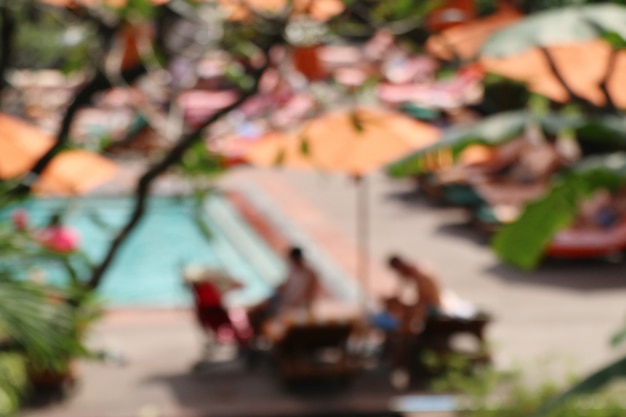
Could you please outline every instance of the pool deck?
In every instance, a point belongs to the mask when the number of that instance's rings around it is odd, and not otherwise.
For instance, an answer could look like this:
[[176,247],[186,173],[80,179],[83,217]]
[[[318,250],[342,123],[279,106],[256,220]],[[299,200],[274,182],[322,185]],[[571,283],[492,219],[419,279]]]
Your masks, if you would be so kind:
[[[501,366],[531,365],[535,361],[558,357],[569,368],[583,372],[597,367],[618,356],[619,352],[609,346],[608,339],[623,323],[626,312],[623,301],[626,295],[624,263],[613,264],[600,261],[571,262],[547,261],[536,271],[527,273],[502,265],[488,247],[487,239],[469,225],[466,214],[460,209],[438,207],[416,193],[415,188],[410,182],[393,181],[381,175],[373,175],[370,179],[371,240],[369,253],[371,268],[370,288],[377,293],[383,293],[394,286],[394,278],[382,267],[389,254],[396,252],[426,263],[438,273],[441,283],[495,316],[495,321],[488,331],[494,345],[496,363]],[[228,186],[261,189],[297,226],[314,239],[321,250],[351,276],[356,276],[356,231],[355,190],[354,183],[344,176],[302,172],[250,170],[235,171],[225,182]]]
[[[371,217],[372,237],[370,256],[371,280],[369,288],[378,294],[388,292],[393,286],[393,278],[382,266],[387,254],[396,251],[428,262],[440,275],[443,283],[494,315],[496,319],[488,334],[493,341],[496,364],[503,367],[521,363],[528,369],[545,369],[531,364],[549,355],[570,361],[573,368],[583,371],[599,366],[617,355],[608,345],[608,337],[623,322],[625,289],[624,266],[595,262],[575,263],[549,262],[533,274],[518,272],[499,264],[480,237],[465,224],[462,211],[435,207],[414,195],[412,184],[392,182],[380,176],[371,178]],[[287,394],[263,369],[249,375],[240,366],[193,373],[191,368],[201,355],[203,340],[188,310],[121,310],[110,313],[96,329],[92,342],[93,346],[121,351],[129,361],[125,366],[97,363],[81,363],[82,383],[73,397],[58,405],[22,412],[27,417],[204,417],[313,415],[322,411],[368,411],[385,409],[391,397],[398,395],[385,376],[365,373],[348,392],[340,396],[315,398]],[[355,210],[353,184],[344,177],[307,173],[291,173],[242,169],[223,179],[224,187],[244,194],[253,201],[262,197],[265,210],[271,209],[284,229],[273,237],[276,250],[292,242],[312,250],[320,269],[336,276],[356,277]],[[425,417],[441,417],[436,413],[420,413]]]

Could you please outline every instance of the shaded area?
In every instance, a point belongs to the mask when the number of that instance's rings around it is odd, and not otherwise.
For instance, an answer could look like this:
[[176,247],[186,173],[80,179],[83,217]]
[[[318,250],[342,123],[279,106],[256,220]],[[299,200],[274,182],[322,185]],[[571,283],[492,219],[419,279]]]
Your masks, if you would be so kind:
[[599,292],[614,289],[622,290],[626,288],[623,272],[626,266],[624,262],[611,263],[605,260],[569,260],[547,259],[536,272],[525,272],[510,266],[500,263],[488,267],[485,272],[503,281],[517,284],[557,287],[586,292]]
[[248,371],[240,364],[233,363],[229,366],[218,366],[194,373],[164,374],[153,375],[144,380],[144,384],[164,384],[172,393],[182,409],[191,409],[201,413],[206,412],[213,416],[248,416],[337,416],[395,416],[389,410],[390,399],[400,393],[390,385],[388,372],[378,371],[365,372],[349,386],[330,383],[323,381],[286,386],[271,372],[271,368],[266,366],[253,372]]

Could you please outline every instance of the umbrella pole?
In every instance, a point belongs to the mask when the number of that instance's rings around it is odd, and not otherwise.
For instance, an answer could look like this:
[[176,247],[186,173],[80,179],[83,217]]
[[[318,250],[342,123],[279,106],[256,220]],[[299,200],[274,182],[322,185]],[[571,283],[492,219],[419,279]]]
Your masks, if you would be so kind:
[[369,267],[368,263],[369,253],[369,185],[366,177],[360,176],[356,177],[357,185],[357,239],[358,243],[357,248],[357,271],[358,277],[361,282],[366,293],[370,290],[369,286]]

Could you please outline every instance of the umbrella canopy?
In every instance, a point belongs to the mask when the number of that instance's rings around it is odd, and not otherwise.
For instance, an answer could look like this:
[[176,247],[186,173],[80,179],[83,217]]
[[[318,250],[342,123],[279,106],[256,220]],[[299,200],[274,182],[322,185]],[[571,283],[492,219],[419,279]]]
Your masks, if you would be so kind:
[[[529,113],[522,111],[501,113],[474,123],[466,124],[446,129],[441,140],[400,159],[387,166],[387,172],[393,177],[405,177],[419,174],[431,167],[442,164],[449,165],[454,155],[458,155],[466,148],[475,144],[491,146],[496,146],[513,139],[522,133],[529,119]],[[444,161],[440,161],[443,157]]]
[[534,47],[576,43],[590,41],[601,37],[607,33],[615,33],[626,39],[626,7],[614,4],[598,4],[592,5],[567,7],[535,14],[522,20],[490,37],[481,50],[482,54],[497,57],[509,56],[522,53]]
[[620,119],[608,117],[593,119],[549,113],[540,116],[524,110],[503,112],[476,122],[461,124],[445,130],[441,140],[431,145],[418,150],[390,164],[386,168],[387,173],[394,177],[406,177],[420,174],[426,171],[449,166],[457,159],[466,164],[483,162],[485,158],[489,157],[490,153],[485,151],[484,147],[497,147],[518,137],[524,133],[530,123],[536,123],[545,131],[552,134],[557,133],[563,129],[593,129],[609,136],[614,141],[619,141],[618,130],[621,125]]
[[401,114],[374,108],[360,108],[353,111],[338,111],[313,120],[297,132],[283,135],[275,134],[252,147],[246,157],[252,164],[263,166],[283,165],[294,168],[317,169],[334,172],[340,172],[358,176],[366,174],[403,155],[421,147],[434,143],[440,137],[440,130],[434,126],[414,120]]
[[[79,5],[89,7],[108,6],[106,7],[119,8],[124,7],[128,2],[128,0],[40,0],[40,2],[48,4],[59,7],[73,7]],[[170,0],[152,0],[151,2],[154,6],[165,4]]]
[[[599,40],[573,44],[548,46],[546,49],[559,73],[565,82],[575,94],[596,105],[601,106],[606,104],[606,99],[600,85],[611,65],[611,46],[607,42]],[[485,71],[518,81],[526,83],[530,90],[543,95],[557,102],[566,102],[571,99],[570,95],[563,85],[556,77],[545,55],[539,48],[535,47],[517,55],[502,57],[483,56],[480,61]],[[618,52],[607,85],[608,92],[614,104],[618,107],[626,108],[626,91],[622,88],[626,83],[626,52]]]
[[33,188],[36,193],[48,195],[78,195],[86,193],[114,177],[117,171],[117,166],[112,162],[94,153],[83,150],[71,150],[60,153],[56,156],[46,168]]
[[0,114],[0,179],[5,179],[17,176],[26,173],[53,145],[54,139],[37,128],[17,118],[4,114]]
[[367,246],[369,241],[369,192],[365,175],[391,161],[416,149],[433,143],[440,137],[440,130],[428,124],[414,120],[402,114],[376,108],[359,108],[348,111],[336,111],[312,120],[297,132],[283,135],[277,133],[261,141],[247,153],[246,158],[250,163],[260,166],[286,166],[291,168],[314,169],[349,174],[358,179],[356,199],[357,234],[362,250],[357,250],[358,277],[368,286]]
[[511,25],[517,21],[522,17],[521,13],[509,7],[503,6],[498,12],[490,16],[458,25],[428,38],[426,45],[427,52],[436,57],[445,60],[452,60],[455,56],[463,60],[470,60],[476,57],[483,45],[492,34],[499,30]]
[[[236,0],[218,0],[230,20],[237,21],[245,20],[251,17],[250,11],[269,13],[278,13],[286,8],[289,3],[289,0],[248,0],[244,1]],[[341,0],[295,0],[293,3],[293,11],[297,14],[306,14],[318,21],[325,21],[343,12],[345,6]]]
[[[109,179],[115,174],[116,168],[114,163],[96,154],[81,150],[72,150],[63,152],[55,157],[46,168],[33,188],[37,192],[47,194],[58,194],[62,195],[81,194],[89,191],[96,186]],[[4,114],[0,114],[0,180],[19,176],[25,174],[54,144],[54,138],[36,127],[14,117]]]

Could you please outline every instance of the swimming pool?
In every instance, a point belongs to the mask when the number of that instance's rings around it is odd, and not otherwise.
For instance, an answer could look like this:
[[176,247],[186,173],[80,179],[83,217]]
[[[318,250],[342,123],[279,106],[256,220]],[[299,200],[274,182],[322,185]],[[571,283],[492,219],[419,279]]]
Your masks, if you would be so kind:
[[[256,302],[267,296],[283,274],[283,265],[277,257],[237,214],[226,200],[217,195],[208,199],[203,205],[202,216],[211,231],[210,240],[204,236],[193,217],[195,203],[190,199],[166,197],[150,197],[147,213],[122,248],[114,262],[105,275],[100,290],[101,295],[112,307],[145,306],[172,307],[191,305],[192,298],[182,283],[180,273],[184,265],[202,265],[226,270],[245,285],[242,289],[232,293],[228,298],[228,302],[234,304],[248,304]],[[92,260],[99,261],[105,254],[115,229],[123,225],[132,208],[132,198],[118,198],[96,199],[66,199],[35,200],[28,203],[27,209],[34,224],[43,224],[53,213],[66,207],[64,222],[79,231],[81,238],[81,246]],[[58,267],[46,265],[46,280],[57,284],[66,279]]]

